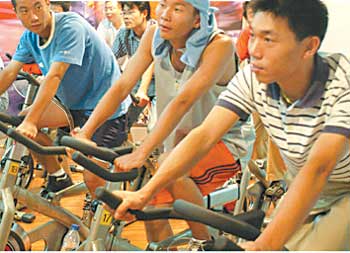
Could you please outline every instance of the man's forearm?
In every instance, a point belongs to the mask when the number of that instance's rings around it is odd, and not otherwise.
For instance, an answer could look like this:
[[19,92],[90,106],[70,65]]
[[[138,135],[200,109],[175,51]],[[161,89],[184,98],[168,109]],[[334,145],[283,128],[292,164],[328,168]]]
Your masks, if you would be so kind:
[[176,127],[191,105],[176,104],[173,100],[166,108],[156,123],[155,127],[147,137],[140,147],[138,148],[138,152],[142,153],[146,157],[158,146],[167,138]]
[[42,115],[54,97],[61,81],[57,76],[48,76],[45,80],[43,84],[39,87],[39,91],[30,111],[28,113],[26,117],[26,121],[30,122],[36,125],[37,125]]
[[151,82],[154,70],[154,63],[152,63],[144,73],[142,76],[140,86],[138,90],[138,92],[141,92],[145,94],[149,93],[147,92]]
[[162,189],[167,185],[178,178],[184,175],[193,168],[202,157],[216,144],[217,140],[215,139],[208,139],[204,130],[203,132],[199,126],[199,128],[192,130],[190,134],[174,149],[162,164],[150,181],[142,188],[142,192],[146,193],[146,196],[154,196],[158,191]]
[[112,86],[99,102],[97,106],[88,120],[83,127],[82,130],[83,133],[86,137],[91,138],[96,130],[114,113],[123,101],[128,95],[128,91],[123,90],[119,84],[115,84],[117,85]]
[[6,69],[2,71],[0,71],[0,94],[3,94],[11,85],[16,79],[17,77],[17,73],[8,71],[6,71]]

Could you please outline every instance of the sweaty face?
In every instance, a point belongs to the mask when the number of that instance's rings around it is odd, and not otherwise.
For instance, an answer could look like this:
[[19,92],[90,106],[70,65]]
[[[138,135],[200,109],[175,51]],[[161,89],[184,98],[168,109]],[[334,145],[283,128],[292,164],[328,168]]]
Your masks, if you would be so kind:
[[182,38],[186,39],[194,28],[199,28],[200,19],[193,6],[183,0],[161,0],[158,5],[156,11],[157,18],[161,37],[168,40],[176,39],[180,39]]
[[17,0],[16,12],[17,16],[20,20],[25,28],[37,34],[42,37],[45,37],[49,35],[51,27],[51,16],[49,8],[49,1],[41,0]]
[[305,39],[301,41],[297,40],[295,35],[289,27],[286,19],[280,17],[276,17],[270,13],[264,12],[257,12],[252,21],[251,30],[252,28],[251,35],[249,42],[249,51],[251,58],[251,66],[252,70],[256,75],[258,80],[263,83],[282,82],[291,78],[299,73],[299,69],[301,65],[306,47]]

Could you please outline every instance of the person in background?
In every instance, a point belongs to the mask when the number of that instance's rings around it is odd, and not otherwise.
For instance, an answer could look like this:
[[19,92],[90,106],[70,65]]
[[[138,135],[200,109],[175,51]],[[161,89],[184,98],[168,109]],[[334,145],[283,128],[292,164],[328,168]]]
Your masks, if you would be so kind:
[[239,62],[241,63],[245,60],[249,60],[248,43],[250,35],[250,25],[252,21],[253,17],[254,13],[253,15],[252,9],[249,5],[250,1],[245,1],[243,4],[243,13],[242,26],[242,30],[237,39],[236,46],[236,54],[237,54],[239,58]]
[[[9,105],[9,99],[8,92],[3,92],[5,93],[1,94],[0,99],[0,112],[3,112],[7,110]],[[2,59],[0,56],[0,73],[4,68],[4,64]],[[2,132],[1,135],[2,136],[3,136]]]
[[124,23],[122,15],[121,6],[120,2],[113,0],[115,1],[106,1],[104,4],[104,8],[105,18],[102,20],[98,26],[97,31],[99,35],[103,38],[110,47],[112,47],[114,41],[120,29],[120,28],[124,26]]
[[62,12],[66,12],[70,11],[71,4],[70,1],[50,1],[50,9],[55,12],[58,13]]
[[[113,44],[112,50],[116,58],[119,59],[126,56],[130,58],[135,54],[139,46],[142,37],[148,26],[152,25],[156,22],[151,19],[151,11],[149,2],[145,1],[122,1],[121,3],[123,16],[125,27],[122,27],[116,37]],[[129,107],[128,116],[128,127],[129,129],[137,120],[140,114],[144,109],[147,104],[153,102],[154,107],[155,98],[155,85],[153,75],[153,63],[145,72],[131,92],[140,100],[138,104],[133,104]]]

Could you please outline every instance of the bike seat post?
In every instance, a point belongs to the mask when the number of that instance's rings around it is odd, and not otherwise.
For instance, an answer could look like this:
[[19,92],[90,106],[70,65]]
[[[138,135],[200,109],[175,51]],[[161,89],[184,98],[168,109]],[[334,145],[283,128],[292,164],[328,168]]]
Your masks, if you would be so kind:
[[33,104],[38,87],[36,85],[29,83],[26,94],[23,106],[22,110],[23,109],[24,109],[28,107],[32,104]]
[[[98,206],[94,214],[93,220],[92,220],[90,228],[90,233],[84,248],[84,250],[96,250],[100,251],[102,250],[106,250],[105,245],[101,244],[101,238],[103,242],[107,236],[113,219],[113,215],[103,208],[102,205],[98,205]],[[120,189],[122,183],[118,183],[106,182],[106,189],[110,191]]]
[[13,145],[9,155],[9,157],[6,161],[4,169],[1,177],[0,184],[0,189],[4,189],[4,188],[12,186],[16,184],[17,176],[19,172],[22,160],[21,159],[26,149],[26,147],[19,143],[15,143],[11,144]]
[[1,230],[0,237],[0,251],[4,251],[6,246],[11,229],[12,225],[12,222],[14,218],[15,212],[14,199],[13,197],[11,188],[0,189],[1,197],[2,201],[4,205],[4,210],[2,216],[2,218],[0,224],[0,232]]

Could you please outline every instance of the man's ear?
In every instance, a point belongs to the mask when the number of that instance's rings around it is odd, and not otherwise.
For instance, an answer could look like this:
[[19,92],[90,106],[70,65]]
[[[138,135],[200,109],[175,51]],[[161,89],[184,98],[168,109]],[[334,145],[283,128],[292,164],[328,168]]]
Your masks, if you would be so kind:
[[142,15],[143,14],[145,19],[147,20],[148,13],[148,9],[147,11],[146,9],[142,11]]
[[195,29],[199,29],[200,27],[200,15],[198,14],[196,14],[195,19],[194,27]]
[[304,57],[309,58],[309,57],[313,57],[317,52],[320,46],[320,38],[316,36],[310,36],[306,38],[305,39],[306,49],[304,55]]

